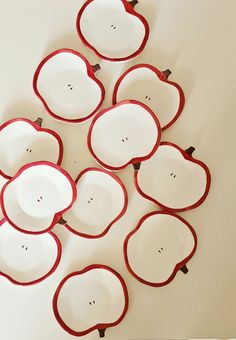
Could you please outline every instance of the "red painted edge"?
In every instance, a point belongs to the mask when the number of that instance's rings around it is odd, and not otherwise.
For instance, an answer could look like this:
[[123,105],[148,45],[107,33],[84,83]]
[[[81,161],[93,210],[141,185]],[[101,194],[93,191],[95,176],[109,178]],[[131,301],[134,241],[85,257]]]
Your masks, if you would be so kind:
[[[33,88],[36,95],[41,101],[43,104],[48,113],[54,118],[58,120],[63,122],[76,123],[80,123],[85,121],[92,117],[98,110],[101,106],[104,100],[105,96],[105,89],[102,83],[95,77],[94,72],[92,67],[84,56],[78,52],[74,50],[66,48],[62,48],[53,52],[43,59],[37,68],[34,75],[33,80]],[[41,70],[45,63],[56,55],[62,53],[70,53],[75,55],[81,59],[82,59],[85,64],[86,64],[88,77],[89,77],[95,81],[99,87],[101,91],[101,99],[95,110],[88,115],[82,118],[72,119],[64,118],[51,111],[49,107],[44,99],[39,92],[37,86],[38,78]]]
[[175,209],[177,208],[171,208],[164,205],[147,194],[143,192],[138,182],[138,171],[134,171],[134,182],[137,190],[140,195],[149,200],[163,209],[168,211],[179,212],[190,210],[195,208],[201,205],[205,200],[209,192],[211,183],[211,176],[210,171],[206,164],[199,160],[194,158],[186,153],[186,152],[177,145],[173,143],[169,142],[162,142],[161,141],[160,146],[165,145],[171,146],[175,148],[179,151],[180,151],[184,158],[189,161],[193,162],[197,164],[203,168],[206,174],[206,186],[204,194],[200,198],[198,201],[191,205],[186,207]]
[[[41,234],[47,232],[49,232],[55,225],[62,216],[64,212],[71,208],[73,205],[75,201],[77,196],[77,192],[75,184],[73,180],[69,174],[63,169],[57,165],[47,161],[40,161],[38,162],[34,162],[27,164],[20,169],[16,174],[16,175],[9,180],[3,187],[0,196],[0,206],[1,206],[4,217],[8,222],[10,224],[17,230],[21,232],[23,232],[27,234],[36,234],[34,235]],[[72,191],[72,197],[71,202],[66,208],[59,212],[55,214],[53,219],[51,225],[43,230],[39,231],[33,231],[25,230],[21,227],[20,227],[13,223],[7,214],[5,209],[4,198],[4,194],[6,189],[8,185],[21,175],[25,170],[34,166],[38,166],[39,165],[46,165],[52,167],[56,169],[60,172],[67,178],[71,185]]]
[[[33,285],[37,284],[41,282],[47,278],[54,273],[58,266],[60,262],[62,254],[62,246],[59,239],[53,232],[49,232],[49,233],[53,238],[56,244],[57,248],[57,256],[55,261],[52,267],[47,274],[46,274],[40,278],[30,282],[21,282],[17,281],[1,271],[0,272],[0,276],[2,276],[6,278],[11,282],[16,285],[25,286]],[[0,222],[0,228],[8,220],[4,219],[1,221]]]
[[[128,292],[125,282],[121,275],[113,269],[107,266],[98,264],[93,264],[83,269],[83,270],[71,273],[64,278],[59,285],[56,290],[52,302],[54,315],[61,327],[66,331],[72,335],[77,336],[82,336],[87,334],[95,330],[102,329],[104,329],[115,326],[121,322],[125,316],[128,310],[129,303],[129,299]],[[84,331],[78,332],[74,331],[65,324],[65,323],[60,316],[59,312],[57,307],[58,297],[63,286],[67,280],[74,276],[80,275],[94,269],[101,269],[109,271],[117,277],[121,284],[123,289],[125,301],[125,304],[124,309],[121,315],[115,322],[106,324],[106,323],[102,324],[98,324]]]
[[[124,100],[99,112],[94,118],[89,128],[87,138],[87,142],[88,148],[91,154],[97,162],[103,166],[103,167],[113,171],[116,170],[121,170],[127,167],[128,165],[133,164],[139,163],[152,157],[156,151],[160,143],[161,135],[161,127],[158,119],[151,109],[149,108],[144,104],[140,102],[133,100]],[[155,145],[149,154],[141,157],[135,157],[125,164],[119,167],[114,167],[107,164],[106,164],[100,160],[93,150],[91,143],[91,137],[93,129],[94,126],[97,120],[103,115],[107,113],[114,108],[125,104],[133,104],[138,105],[145,109],[152,117],[157,128],[158,133]]]
[[125,213],[127,209],[128,205],[128,194],[125,186],[123,182],[115,175],[109,171],[104,169],[94,167],[90,167],[85,169],[78,175],[78,176],[75,181],[75,184],[77,184],[82,176],[86,173],[92,171],[102,172],[110,176],[119,184],[123,191],[124,195],[124,203],[123,207],[121,211],[115,219],[106,226],[104,227],[104,231],[101,233],[96,235],[92,235],[80,232],[76,230],[71,227],[66,222],[65,226],[68,230],[77,235],[86,238],[91,239],[100,238],[106,235],[114,223],[116,223]]
[[85,9],[93,0],[87,0],[83,6],[81,8],[78,13],[76,21],[76,26],[78,34],[80,38],[84,45],[93,51],[96,55],[102,59],[114,62],[125,61],[133,58],[139,55],[143,50],[146,44],[149,37],[149,26],[146,20],[142,15],[138,14],[130,4],[125,0],[121,0],[124,6],[125,11],[130,14],[135,16],[138,17],[143,24],[145,29],[145,35],[143,40],[138,50],[132,54],[122,58],[113,58],[107,57],[99,53],[85,38],[81,30],[80,25],[81,18]]
[[[16,119],[12,119],[4,123],[0,126],[0,134],[2,130],[9,125],[16,122],[24,122],[30,124],[36,131],[40,132],[44,132],[48,133],[54,137],[58,141],[59,147],[59,153],[57,163],[57,165],[61,165],[63,156],[64,149],[63,147],[63,143],[60,136],[54,131],[53,130],[41,127],[34,122],[28,119],[24,118],[14,118]],[[0,175],[7,179],[9,179],[12,177],[2,172],[4,171],[0,170]]]
[[[140,282],[146,285],[154,287],[161,287],[166,285],[170,283],[175,277],[178,271],[192,258],[196,251],[197,247],[197,236],[194,229],[193,228],[188,222],[181,217],[171,212],[168,212],[154,211],[143,216],[138,223],[138,224],[135,229],[130,232],[127,236],[124,242],[123,249],[125,262],[128,270],[130,274],[134,277]],[[154,215],[159,215],[157,214],[169,215],[174,217],[178,219],[186,225],[192,233],[194,240],[194,247],[191,253],[184,259],[176,265],[173,272],[169,278],[166,281],[157,283],[145,280],[136,274],[132,269],[129,263],[128,256],[128,244],[129,240],[136,232],[142,225],[145,220]]]
[[142,64],[138,64],[133,66],[124,72],[119,78],[115,84],[113,92],[112,100],[113,104],[117,104],[117,94],[121,83],[128,74],[132,71],[139,68],[147,68],[154,72],[160,80],[173,86],[178,90],[180,100],[179,105],[179,107],[175,115],[171,121],[169,123],[162,127],[162,131],[166,130],[168,128],[175,123],[175,122],[179,117],[183,110],[185,103],[185,98],[184,93],[181,87],[176,83],[168,80],[162,71],[161,71],[152,65],[143,63]]

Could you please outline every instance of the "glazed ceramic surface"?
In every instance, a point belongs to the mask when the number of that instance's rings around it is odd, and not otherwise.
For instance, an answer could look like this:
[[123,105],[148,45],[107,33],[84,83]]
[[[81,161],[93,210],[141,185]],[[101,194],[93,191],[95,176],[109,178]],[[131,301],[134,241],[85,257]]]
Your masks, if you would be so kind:
[[63,153],[63,145],[61,139],[57,133],[49,129],[43,128],[36,123],[24,118],[16,118],[4,123],[0,128],[0,174],[7,178],[13,177],[18,170],[24,165],[36,161],[49,161],[56,164],[61,164]]
[[193,209],[203,203],[206,198],[209,191],[211,178],[208,167],[202,162],[194,158],[189,154],[189,150],[193,151],[194,148],[190,148],[185,151],[173,143],[166,142],[162,142],[157,151],[151,159],[141,165],[140,170],[135,173],[135,182],[137,189],[141,195],[157,204],[163,208],[178,211]]
[[79,123],[91,117],[100,107],[104,99],[105,91],[103,86],[99,80],[94,75],[93,67],[90,65],[85,57],[76,51],[69,49],[62,49],[52,53],[43,60],[38,67],[35,73],[33,83],[35,93],[40,99],[49,113],[55,118],[66,122]]
[[9,279],[12,283],[22,285],[29,285],[38,283],[45,279],[55,271],[59,263],[61,255],[61,246],[58,238],[52,232],[41,235],[29,235],[15,230],[6,220],[0,221],[0,276],[3,276]]
[[55,293],[53,301],[53,307],[55,316],[57,320],[64,329],[71,334],[77,336],[81,336],[97,329],[99,331],[100,337],[104,337],[106,328],[114,326],[121,322],[127,312],[128,306],[128,292],[124,280],[119,274],[109,267],[101,265],[92,265],[79,272],[75,272],[70,274],[62,280]]
[[138,64],[125,71],[123,75],[118,80],[115,86],[113,94],[113,104],[122,100],[129,99],[133,99],[141,102],[149,106],[159,119],[161,126],[163,130],[172,125],[177,119],[183,110],[185,99],[183,91],[179,85],[167,79],[171,73],[169,70],[163,72],[151,65],[147,64]]
[[133,9],[133,7],[125,0],[87,0],[79,12],[77,20],[77,30],[80,37],[84,44],[90,48],[101,58],[113,61],[118,61],[127,60],[136,56],[143,50],[147,41],[149,33],[149,28],[145,19]]
[[192,227],[182,218],[172,213],[157,212],[153,212],[146,215],[139,221],[138,225],[127,237],[124,244],[125,261],[130,272],[136,279],[145,284],[156,287],[165,285],[173,280],[178,270],[182,270],[186,274],[188,270],[186,264],[195,253],[197,242],[197,237]]
[[48,162],[35,162],[22,167],[18,172],[4,187],[1,194],[1,202],[3,213],[10,224],[21,231],[28,233],[42,233],[47,231],[55,225],[63,213],[71,207],[76,198],[76,188],[74,183],[70,176],[60,167]]
[[108,171],[98,168],[89,168],[82,171],[76,179],[77,195],[77,200],[71,209],[65,214],[63,216],[67,222],[66,226],[67,226],[69,230],[81,236],[92,238],[100,237],[105,235],[113,224],[120,218],[122,217],[126,210],[128,203],[127,191],[124,185],[118,177]]
[[88,145],[91,153],[96,160],[103,166],[111,170],[120,170],[131,164],[135,164],[150,158],[154,153],[158,147],[160,140],[161,130],[159,122],[153,112],[145,105],[136,101],[123,101],[107,109],[100,112],[93,120],[88,133]]

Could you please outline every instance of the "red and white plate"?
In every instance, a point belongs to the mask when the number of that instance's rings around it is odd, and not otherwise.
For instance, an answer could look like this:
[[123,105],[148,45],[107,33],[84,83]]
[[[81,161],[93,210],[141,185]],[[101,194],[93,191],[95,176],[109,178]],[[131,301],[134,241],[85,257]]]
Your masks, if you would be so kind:
[[174,212],[188,210],[195,208],[204,202],[208,194],[210,186],[211,178],[210,172],[207,166],[202,162],[192,157],[192,154],[195,148],[191,147],[186,150],[181,149],[179,146],[169,142],[162,142],[157,151],[150,160],[143,163],[138,171],[136,171],[134,175],[136,188],[141,195],[164,209],[175,211]]
[[4,216],[10,224],[20,231],[31,234],[39,234],[49,231],[59,220],[64,212],[72,206],[76,198],[76,187],[72,179],[67,172],[55,164],[48,162],[35,162],[26,165],[21,168],[14,177],[5,184],[2,190],[0,200]]
[[127,313],[128,307],[128,293],[126,285],[121,275],[111,268],[103,265],[92,265],[80,271],[72,273],[65,277],[59,285],[54,295],[53,302],[53,308],[56,319],[65,331],[75,336],[83,336],[95,330],[98,330],[100,337],[104,337],[106,328],[115,326],[121,322]]
[[160,123],[154,113],[145,105],[139,102],[132,100],[126,100],[128,101],[123,101],[111,107],[100,112],[93,120],[89,129],[88,136],[88,146],[91,153],[98,163],[110,170],[117,171],[123,169],[132,163],[134,165],[150,158],[156,151],[160,143],[161,131]]
[[178,84],[168,79],[168,78],[171,73],[170,69],[162,72],[152,65],[146,64],[138,64],[125,71],[118,80],[115,85],[113,95],[113,104],[126,99],[131,99],[139,101],[149,106],[159,119],[163,131],[164,130],[171,126],[177,119],[180,115],[184,107],[185,99],[183,90]]
[[48,161],[60,165],[62,161],[63,153],[63,144],[61,138],[55,131],[41,127],[42,119],[39,118],[34,122],[24,118],[17,118],[8,121],[0,126],[0,174],[7,178],[12,178],[22,166],[29,163],[37,161]]
[[96,78],[94,74],[99,67],[99,65],[91,66],[85,57],[76,51],[69,49],[60,49],[47,56],[39,65],[34,75],[33,84],[34,90],[36,94],[42,102],[49,114],[54,118],[64,122],[79,123],[88,119],[97,112],[97,110],[101,107],[105,94],[104,88],[101,82]]
[[186,264],[193,256],[196,250],[197,244],[197,237],[195,232],[191,225],[181,217],[172,213],[156,211],[148,214],[142,217],[137,226],[127,237],[124,243],[124,254],[127,267],[130,273],[139,281],[144,284],[155,287],[163,286],[171,282],[174,278],[179,270],[186,274],[188,271]]
[[80,173],[75,182],[77,189],[77,198],[72,208],[63,215],[66,221],[66,226],[69,230],[78,235],[89,238],[96,238],[104,236],[107,233],[114,223],[118,221],[124,214],[127,208],[128,202],[128,196],[125,186],[119,178],[110,172],[106,170],[98,168],[87,168]]
[[52,274],[56,269],[60,261],[61,255],[61,245],[59,240],[55,234],[51,232],[40,235],[30,235],[20,232],[13,228],[5,219],[0,222],[0,276],[5,277],[15,284],[22,285],[32,285],[41,282]]
[[83,43],[97,54],[100,58],[112,61],[124,61],[135,57],[142,52],[148,39],[149,33],[149,27],[147,22],[144,17],[139,14],[134,10],[134,5],[139,1],[133,1],[129,2],[125,0],[87,0],[78,13],[77,22],[77,31]]

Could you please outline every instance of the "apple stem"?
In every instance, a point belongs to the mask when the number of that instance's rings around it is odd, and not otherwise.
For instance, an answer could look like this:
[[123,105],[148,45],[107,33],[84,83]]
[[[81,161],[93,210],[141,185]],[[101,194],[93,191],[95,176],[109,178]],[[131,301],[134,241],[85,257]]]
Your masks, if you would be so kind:
[[192,146],[185,150],[185,151],[189,156],[193,156],[192,155],[195,150],[196,149]]
[[100,338],[101,338],[105,337],[105,333],[106,329],[98,329],[99,334]]
[[39,118],[36,119],[36,121],[34,121],[35,124],[41,127],[42,125],[43,119],[39,117]]
[[57,224],[64,225],[68,222],[62,218],[64,217],[62,217],[58,220]]
[[161,72],[165,75],[166,79],[168,79],[168,78],[171,74],[172,72],[168,69],[164,71]]
[[188,272],[188,269],[186,265],[185,265],[181,268],[179,269],[185,274],[189,273]]
[[138,0],[133,0],[129,2],[128,2],[133,8],[138,4]]
[[96,64],[92,66],[93,71],[94,73],[101,69],[100,65],[98,64]]
[[134,170],[137,171],[140,169],[141,165],[140,161],[139,163],[137,163],[133,164]]

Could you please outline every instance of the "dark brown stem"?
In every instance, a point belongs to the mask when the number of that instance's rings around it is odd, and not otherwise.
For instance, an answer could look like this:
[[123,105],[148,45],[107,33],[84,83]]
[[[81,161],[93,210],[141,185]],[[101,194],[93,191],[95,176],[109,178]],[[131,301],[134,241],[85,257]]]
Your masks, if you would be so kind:
[[138,0],[133,0],[129,2],[128,2],[133,8],[138,4]]
[[67,221],[62,218],[64,217],[62,217],[58,220],[57,224],[63,225],[67,224]]
[[188,272],[188,269],[186,265],[185,265],[181,268],[179,269],[185,274],[189,273]]
[[41,127],[42,125],[43,119],[39,117],[39,118],[36,119],[36,121],[34,121],[35,124]]
[[94,73],[101,69],[100,65],[98,64],[96,64],[92,66],[93,71]]
[[139,163],[137,163],[133,164],[134,170],[137,171],[140,169],[141,165],[140,161]]
[[168,79],[168,78],[171,74],[172,72],[168,69],[164,71],[161,72],[165,75],[166,79]]
[[101,338],[105,337],[105,333],[106,329],[98,329],[99,334],[100,338]]
[[193,156],[192,155],[195,150],[196,149],[192,146],[185,150],[185,151],[189,156]]

